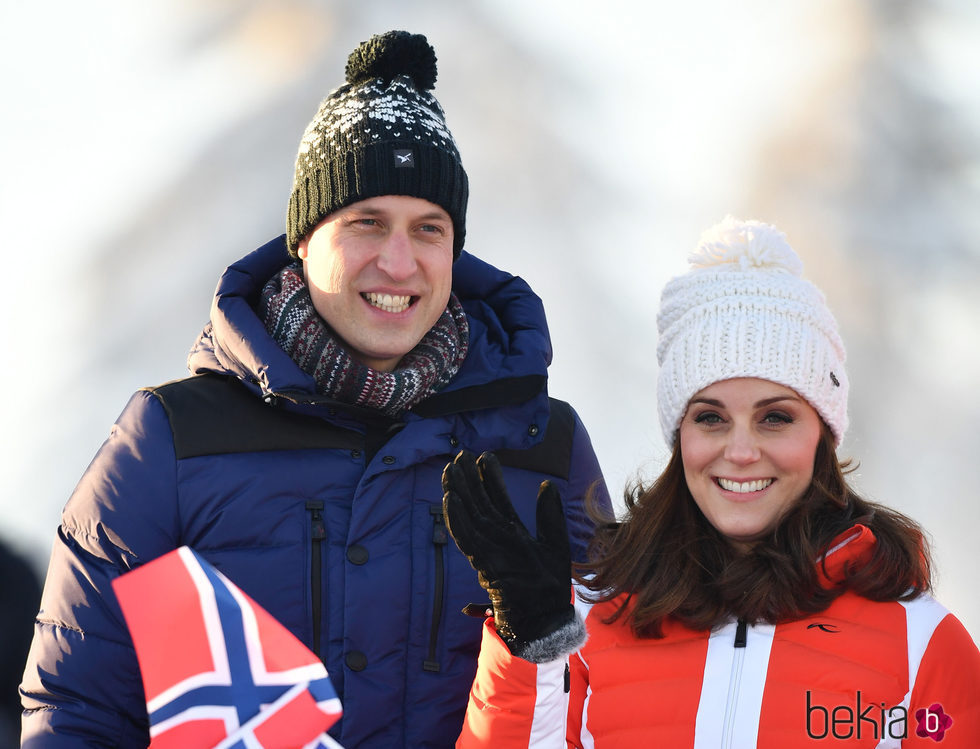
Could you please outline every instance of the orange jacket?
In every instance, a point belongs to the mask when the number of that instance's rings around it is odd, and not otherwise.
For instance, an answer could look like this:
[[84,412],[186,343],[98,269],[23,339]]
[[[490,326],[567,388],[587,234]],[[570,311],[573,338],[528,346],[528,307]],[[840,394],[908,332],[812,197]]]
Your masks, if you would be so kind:
[[[624,623],[602,624],[615,604],[575,604],[586,621],[588,641],[568,658],[536,665],[512,656],[487,620],[479,663],[458,747],[561,747],[563,737],[569,747],[668,747],[672,749],[711,747],[782,749],[797,747],[934,747],[952,749],[980,747],[980,652],[960,622],[927,594],[909,602],[875,602],[847,592],[822,612],[802,620],[772,625],[745,626],[733,621],[708,633],[668,621],[663,639],[636,639]],[[874,540],[869,531],[849,537],[827,562],[830,571],[848,558],[858,558]]]

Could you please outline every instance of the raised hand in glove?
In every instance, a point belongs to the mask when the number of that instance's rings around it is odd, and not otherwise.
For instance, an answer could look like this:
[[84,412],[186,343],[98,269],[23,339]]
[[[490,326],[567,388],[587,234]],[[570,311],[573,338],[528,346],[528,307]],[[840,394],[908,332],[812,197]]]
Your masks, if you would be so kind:
[[547,480],[540,485],[536,507],[537,539],[530,535],[511,504],[496,456],[486,452],[476,461],[471,453],[463,451],[445,469],[442,480],[444,492],[443,505],[447,526],[457,545],[477,572],[480,584],[489,593],[497,631],[514,654],[531,661],[543,662],[572,651],[584,640],[584,627],[576,615],[571,601],[570,578],[571,573],[570,550],[565,519],[558,490]]

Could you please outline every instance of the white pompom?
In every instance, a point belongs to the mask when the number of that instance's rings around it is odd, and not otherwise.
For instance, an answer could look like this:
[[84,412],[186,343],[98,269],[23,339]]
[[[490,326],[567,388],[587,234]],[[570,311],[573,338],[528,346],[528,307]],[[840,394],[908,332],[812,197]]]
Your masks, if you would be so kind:
[[803,265],[801,260],[789,245],[784,234],[772,225],[752,220],[744,221],[728,215],[723,221],[703,233],[697,247],[688,259],[692,266],[698,268],[731,265],[733,270],[746,271],[757,269],[783,269],[798,277],[802,275]]

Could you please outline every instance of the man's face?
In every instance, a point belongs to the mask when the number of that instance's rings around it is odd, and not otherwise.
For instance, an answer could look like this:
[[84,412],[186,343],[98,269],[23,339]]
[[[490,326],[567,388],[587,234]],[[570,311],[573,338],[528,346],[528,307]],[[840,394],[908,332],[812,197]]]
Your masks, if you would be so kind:
[[332,327],[355,359],[379,371],[392,371],[403,356],[414,348],[446,309],[451,290],[453,255],[453,224],[446,210],[432,203],[415,197],[389,195],[362,200],[331,213],[298,244],[298,255],[303,261],[305,275],[316,311]]

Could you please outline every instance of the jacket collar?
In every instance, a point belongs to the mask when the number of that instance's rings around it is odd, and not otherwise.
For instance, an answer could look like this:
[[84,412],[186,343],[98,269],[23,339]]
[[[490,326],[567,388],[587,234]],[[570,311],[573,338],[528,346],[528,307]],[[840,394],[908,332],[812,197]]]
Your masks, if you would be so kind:
[[867,563],[870,559],[876,544],[876,539],[870,528],[861,524],[856,524],[835,538],[829,546],[827,551],[818,559],[817,568],[818,579],[822,588],[832,589],[845,580],[848,572]]

